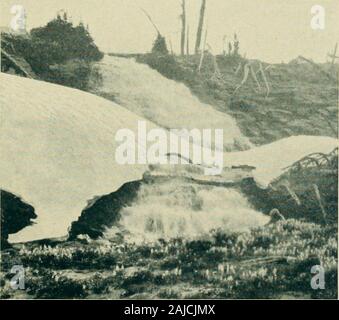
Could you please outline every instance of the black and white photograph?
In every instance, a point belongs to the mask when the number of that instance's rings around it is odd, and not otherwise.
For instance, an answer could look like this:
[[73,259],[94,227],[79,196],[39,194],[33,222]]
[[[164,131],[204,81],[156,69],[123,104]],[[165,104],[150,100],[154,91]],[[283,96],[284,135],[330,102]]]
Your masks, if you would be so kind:
[[160,310],[135,306],[132,301],[172,300],[177,301],[197,300],[197,306],[170,311],[182,316],[213,313],[213,300],[338,300],[338,142],[339,0],[95,0],[0,0],[1,59],[0,88],[0,195],[1,225],[0,300],[126,300],[131,302],[123,313],[159,318]]

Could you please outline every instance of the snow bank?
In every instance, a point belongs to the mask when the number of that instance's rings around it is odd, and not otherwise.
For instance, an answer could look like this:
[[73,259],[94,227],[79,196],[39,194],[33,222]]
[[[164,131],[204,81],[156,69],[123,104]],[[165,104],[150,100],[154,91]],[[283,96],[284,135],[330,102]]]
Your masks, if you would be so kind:
[[[67,228],[79,215],[89,199],[113,192],[128,181],[139,180],[147,169],[147,165],[118,165],[115,160],[116,143],[114,138],[118,129],[125,128],[132,129],[137,138],[138,121],[146,121],[137,115],[114,103],[84,92],[60,86],[0,73],[0,114],[1,118],[0,133],[0,188],[16,194],[34,207],[38,217],[36,225],[29,227],[10,237],[10,241],[26,241],[67,235]],[[127,230],[135,219],[135,214],[141,212],[144,217],[139,217],[143,221],[149,220],[149,215],[158,211],[166,232],[170,236],[177,234],[177,229],[171,229],[172,218],[167,217],[169,213],[176,219],[175,209],[186,226],[197,221],[206,222],[194,229],[185,229],[188,234],[200,233],[200,228],[218,227],[221,223],[233,229],[249,226],[243,222],[253,215],[254,222],[249,225],[259,225],[266,221],[260,215],[256,216],[241,195],[225,190],[221,191],[201,193],[204,205],[197,220],[191,221],[190,212],[182,202],[179,208],[165,210],[169,200],[163,194],[148,197],[153,201],[142,201],[136,209],[129,212],[130,219],[126,218],[125,223]],[[299,136],[285,139],[246,151],[224,153],[224,166],[249,165],[257,168],[254,173],[258,182],[265,185],[281,174],[283,168],[313,152],[329,152],[339,144],[335,138]],[[184,126],[195,126],[194,117],[202,118],[201,126],[205,126],[201,114],[188,113],[188,109],[171,116],[172,111],[166,110],[176,100],[175,92],[171,92],[172,101],[158,105],[164,113],[163,119],[176,119]],[[138,92],[140,101],[153,99],[164,101],[161,97],[163,93],[150,91]],[[129,88],[120,87],[116,89],[127,99]],[[151,129],[157,127],[152,123],[147,121],[147,128]],[[138,99],[136,94],[132,99],[136,107]],[[149,207],[152,203],[159,204],[153,208]],[[136,78],[141,76],[134,74]]]
[[291,137],[285,138],[269,144],[254,148],[248,151],[227,153],[224,154],[224,166],[243,165],[247,165],[256,167],[254,174],[257,183],[263,187],[267,186],[271,181],[281,175],[283,171],[283,169],[291,165],[295,162],[312,153],[328,153],[338,146],[338,140],[330,137],[312,136],[293,136]]
[[[140,179],[147,166],[137,165],[118,165],[115,161],[116,144],[115,139],[116,131],[121,128],[128,128],[136,131],[138,120],[142,120],[136,115],[114,103],[84,92],[60,86],[0,73],[0,113],[1,117],[0,134],[0,188],[13,192],[34,207],[38,216],[37,224],[11,236],[10,241],[24,241],[48,237],[64,236],[71,222],[77,218],[90,199],[97,195],[102,195],[114,191],[127,181]],[[155,127],[150,122],[148,128]]]

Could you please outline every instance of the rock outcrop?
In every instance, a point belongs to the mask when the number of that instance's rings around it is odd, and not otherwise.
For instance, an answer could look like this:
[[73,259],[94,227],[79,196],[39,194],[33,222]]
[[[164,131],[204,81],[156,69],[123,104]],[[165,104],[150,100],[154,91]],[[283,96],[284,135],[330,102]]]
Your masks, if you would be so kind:
[[19,197],[11,193],[4,190],[0,190],[0,195],[1,199],[0,203],[1,221],[1,249],[2,249],[8,246],[8,235],[15,233],[28,226],[33,223],[31,220],[35,219],[37,216],[33,207],[25,202]]
[[119,220],[120,216],[120,210],[125,206],[130,205],[135,198],[142,182],[140,181],[133,181],[125,184],[115,192],[99,197],[94,198],[89,202],[87,207],[83,210],[78,220],[72,223],[69,235],[69,240],[74,240],[78,235],[85,234],[95,239],[103,235],[105,228],[111,226]]

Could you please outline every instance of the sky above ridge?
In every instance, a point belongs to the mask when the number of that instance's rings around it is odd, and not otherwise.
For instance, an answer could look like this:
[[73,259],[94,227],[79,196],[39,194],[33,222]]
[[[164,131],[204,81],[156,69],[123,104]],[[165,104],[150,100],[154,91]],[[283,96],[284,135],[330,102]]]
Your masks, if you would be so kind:
[[[223,37],[230,41],[236,31],[240,42],[240,52],[248,58],[258,59],[272,63],[287,62],[301,54],[318,62],[326,62],[328,52],[333,51],[336,42],[339,42],[339,0],[207,0],[206,18],[205,25],[209,31],[207,41],[215,53],[220,53],[223,49]],[[56,16],[57,12],[64,9],[76,24],[81,21],[89,25],[89,30],[100,49],[106,52],[133,53],[140,53],[149,51],[156,34],[154,29],[140,8],[144,8],[150,15],[175,52],[179,54],[181,23],[180,19],[181,9],[181,0],[6,0],[0,0],[0,26],[8,27],[13,16],[10,11],[13,4],[22,5],[25,9],[27,17],[27,29],[43,25]],[[190,31],[190,46],[193,50],[194,45],[201,0],[187,0],[187,20]],[[310,9],[315,5],[321,5],[325,10],[325,28],[321,30],[312,30],[311,25],[312,14]]]

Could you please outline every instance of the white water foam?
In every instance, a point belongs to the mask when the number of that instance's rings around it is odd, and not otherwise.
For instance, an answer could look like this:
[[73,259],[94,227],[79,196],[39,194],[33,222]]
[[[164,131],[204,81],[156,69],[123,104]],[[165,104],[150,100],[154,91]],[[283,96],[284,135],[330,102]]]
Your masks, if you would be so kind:
[[248,139],[242,135],[234,119],[230,116],[216,110],[211,106],[203,103],[191,93],[188,87],[181,83],[166,78],[156,71],[144,64],[138,63],[133,59],[129,59],[105,56],[103,60],[97,64],[101,73],[103,80],[99,87],[95,89],[95,93],[109,98],[110,97],[126,108],[144,118],[149,120],[163,128],[172,129],[223,129],[224,131],[224,151],[239,150],[245,150],[252,146]]
[[[132,129],[136,134],[138,122],[143,119],[122,107],[104,99],[76,90],[60,86],[0,73],[0,107],[1,115],[0,138],[0,187],[20,196],[34,207],[38,216],[36,225],[29,227],[10,237],[11,242],[25,241],[66,235],[71,222],[79,216],[87,201],[95,196],[111,193],[128,181],[138,180],[147,169],[145,165],[118,165],[115,161],[115,152],[116,148],[115,135],[118,129],[125,128]],[[141,234],[150,216],[158,215],[161,222],[155,234],[166,236],[176,236],[183,232],[188,236],[193,236],[217,227],[238,230],[265,223],[266,217],[250,208],[244,199],[235,190],[215,189],[197,189],[202,206],[198,210],[182,201],[172,206],[171,201],[179,196],[173,189],[170,193],[158,194],[153,190],[154,194],[147,197],[139,195],[142,200],[126,211],[122,225],[136,235]],[[336,139],[324,137],[309,137],[302,136],[283,139],[274,143],[242,152],[224,153],[224,165],[228,166],[245,164],[257,167],[255,172],[257,179],[265,184],[280,174],[283,168],[298,160],[303,156],[313,152],[330,152],[338,143]],[[159,96],[149,89],[145,91],[139,88],[140,100],[152,101],[154,95]],[[123,92],[122,96],[127,95],[131,88],[123,88],[117,87]],[[160,97],[155,99],[151,109],[157,107]],[[165,108],[171,104],[160,104],[166,113],[172,113]],[[156,73],[153,85],[162,77]],[[178,115],[171,119],[180,119],[185,126],[183,117]],[[175,92],[166,97],[175,101]],[[192,119],[202,115],[192,111]],[[156,128],[154,124],[147,122],[148,128]],[[185,221],[176,226],[172,224],[176,221]],[[145,73],[154,73],[143,66]],[[120,67],[126,62],[118,60]],[[193,198],[194,193],[187,193]],[[129,64],[125,69],[131,70]],[[188,89],[183,89],[186,95]],[[138,227],[133,222],[138,221]],[[142,78],[142,74],[135,77]]]
[[107,238],[115,237],[117,231],[123,230],[125,235],[125,240],[138,243],[155,241],[160,238],[166,239],[177,238],[193,239],[208,235],[212,230],[235,231],[247,231],[251,228],[263,225],[269,221],[269,217],[252,209],[246,199],[237,190],[212,186],[205,186],[184,182],[179,179],[171,180],[150,185],[143,185],[139,191],[137,198],[133,205],[125,208],[121,212],[122,217],[119,223],[120,227],[108,229],[104,236]]

